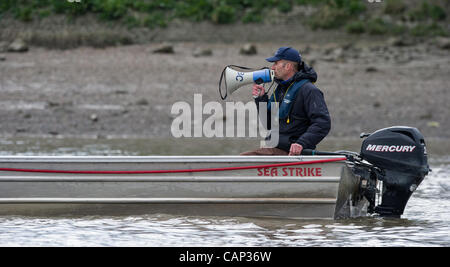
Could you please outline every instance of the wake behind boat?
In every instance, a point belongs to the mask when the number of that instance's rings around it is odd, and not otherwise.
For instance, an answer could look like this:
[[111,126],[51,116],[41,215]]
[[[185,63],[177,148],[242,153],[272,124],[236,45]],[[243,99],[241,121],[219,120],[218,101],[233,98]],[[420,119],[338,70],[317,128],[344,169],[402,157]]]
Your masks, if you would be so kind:
[[[403,127],[392,127],[377,131],[364,140],[360,154],[354,152],[324,153],[304,150],[315,155],[289,156],[157,156],[133,157],[89,156],[85,157],[59,156],[0,156],[0,214],[29,215],[86,215],[162,213],[189,215],[297,218],[318,218],[335,219],[362,216],[375,213],[385,216],[400,217],[410,196],[428,172],[424,138],[415,128]],[[382,202],[376,203],[378,194]]]

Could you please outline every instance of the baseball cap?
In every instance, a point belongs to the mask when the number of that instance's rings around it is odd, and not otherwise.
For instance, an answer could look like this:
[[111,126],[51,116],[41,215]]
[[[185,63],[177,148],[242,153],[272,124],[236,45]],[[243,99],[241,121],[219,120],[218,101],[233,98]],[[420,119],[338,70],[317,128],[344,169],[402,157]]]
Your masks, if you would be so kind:
[[297,62],[301,63],[301,57],[300,53],[296,50],[290,47],[280,47],[276,52],[274,56],[265,59],[269,62],[273,62],[278,61],[283,59],[286,60]]

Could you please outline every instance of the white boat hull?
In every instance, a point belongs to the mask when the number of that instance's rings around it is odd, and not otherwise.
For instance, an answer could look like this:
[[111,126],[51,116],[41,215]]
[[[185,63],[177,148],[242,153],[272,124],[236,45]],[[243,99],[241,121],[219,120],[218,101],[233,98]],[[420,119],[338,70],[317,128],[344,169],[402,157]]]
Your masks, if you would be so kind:
[[[358,207],[351,206],[351,196],[357,194],[359,181],[351,172],[345,161],[274,167],[213,171],[203,170],[213,168],[223,168],[316,161],[339,159],[339,156],[266,157],[248,156],[183,156],[117,157],[62,157],[18,156],[10,157],[2,156],[0,160],[0,168],[17,169],[0,171],[0,215],[120,215],[162,213],[199,216],[234,216],[257,217],[308,218],[333,219],[364,215],[364,208],[360,203]],[[118,171],[191,170],[203,169],[198,172],[163,173],[114,173]],[[36,170],[69,171],[69,173],[41,172],[27,172],[23,170]],[[93,172],[91,173],[70,173],[71,170]],[[113,173],[95,173],[96,171],[108,171]]]

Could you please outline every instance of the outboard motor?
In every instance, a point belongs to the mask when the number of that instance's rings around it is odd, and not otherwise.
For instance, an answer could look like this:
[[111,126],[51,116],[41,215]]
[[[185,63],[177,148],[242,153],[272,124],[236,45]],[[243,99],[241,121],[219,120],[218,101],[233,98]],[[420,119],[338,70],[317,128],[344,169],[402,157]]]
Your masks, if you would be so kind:
[[[361,138],[367,137],[362,144],[360,153],[349,151],[343,151],[329,152],[306,149],[302,151],[302,155],[344,155],[347,159],[347,163],[356,179],[357,186],[358,190],[351,194],[351,198],[350,205],[354,207],[361,207],[366,204],[360,205],[364,199],[368,201],[367,213],[373,214],[375,213],[385,217],[395,217],[399,218],[403,213],[406,205],[410,197],[431,169],[428,167],[427,158],[426,147],[423,135],[416,128],[403,126],[394,126],[387,128],[381,129],[371,134],[361,134]],[[381,193],[381,204],[377,200]],[[382,188],[380,193],[380,183],[382,183]]]
[[[360,159],[370,163],[370,168],[356,165],[354,169],[355,174],[359,174],[364,179],[366,179],[364,187],[366,197],[370,204],[368,211],[370,213],[376,213],[382,216],[391,217],[400,217],[403,213],[408,200],[430,170],[427,161],[427,156],[425,143],[423,135],[415,128],[400,126],[385,128],[368,135],[360,136],[362,137],[368,137],[363,141],[360,154]],[[376,184],[377,180],[383,182],[381,205],[375,206],[375,198]]]

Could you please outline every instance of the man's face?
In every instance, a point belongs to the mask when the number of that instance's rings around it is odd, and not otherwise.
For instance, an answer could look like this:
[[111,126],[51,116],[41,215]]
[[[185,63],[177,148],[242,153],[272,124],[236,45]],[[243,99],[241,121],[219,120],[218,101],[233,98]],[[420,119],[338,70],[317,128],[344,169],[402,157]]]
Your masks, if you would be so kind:
[[281,60],[274,62],[271,68],[273,71],[274,69],[274,76],[279,79],[283,80],[287,80],[285,78],[289,71],[288,69],[287,62],[284,60]]

